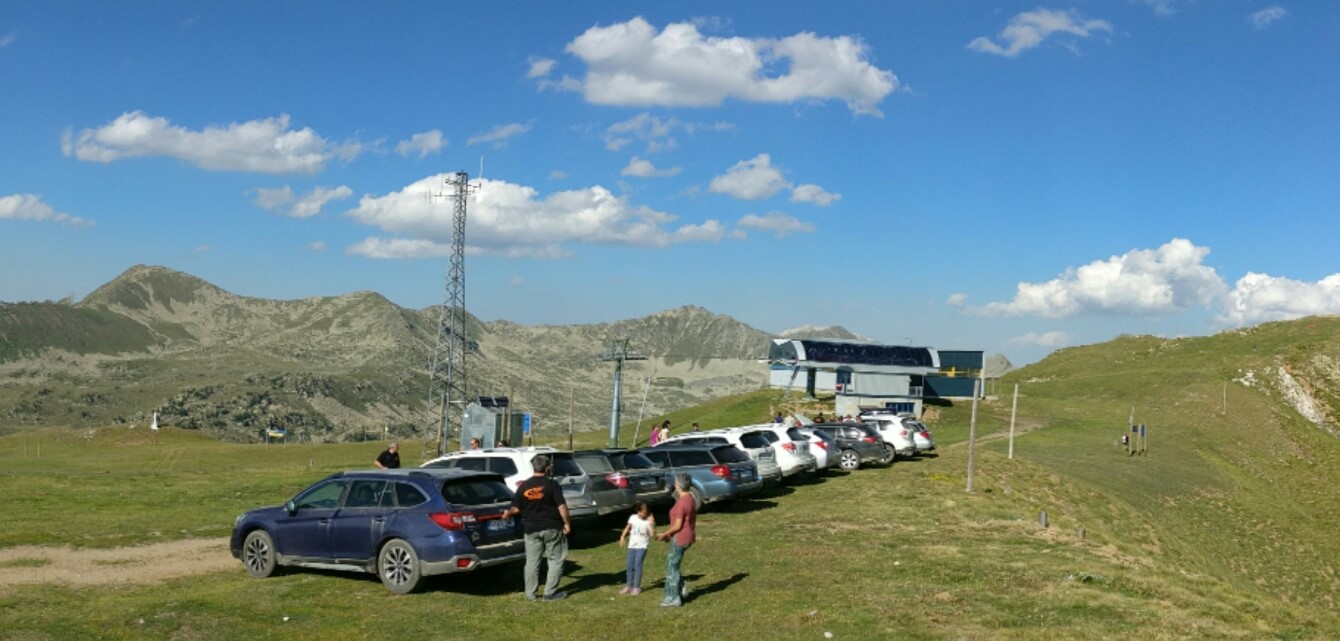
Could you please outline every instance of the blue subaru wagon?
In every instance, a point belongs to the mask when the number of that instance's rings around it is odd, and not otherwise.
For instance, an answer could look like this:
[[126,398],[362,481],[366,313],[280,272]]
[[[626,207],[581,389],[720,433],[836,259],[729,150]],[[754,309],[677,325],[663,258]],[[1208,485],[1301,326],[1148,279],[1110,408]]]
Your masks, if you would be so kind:
[[266,578],[285,566],[375,572],[387,588],[398,595],[415,590],[428,575],[461,572],[525,558],[522,530],[516,518],[500,518],[511,503],[512,494],[499,474],[467,470],[415,468],[340,472],[315,483],[281,506],[261,508],[244,513],[236,519],[230,542],[231,551],[253,577]]

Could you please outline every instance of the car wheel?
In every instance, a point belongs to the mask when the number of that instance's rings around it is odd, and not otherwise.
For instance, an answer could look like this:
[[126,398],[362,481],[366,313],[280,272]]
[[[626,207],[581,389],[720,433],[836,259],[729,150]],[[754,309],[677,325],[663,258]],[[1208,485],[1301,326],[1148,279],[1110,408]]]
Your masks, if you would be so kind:
[[885,465],[893,463],[896,457],[896,453],[892,446],[885,444],[883,447],[883,452],[879,460],[880,463]]
[[843,450],[840,455],[840,466],[843,470],[850,471],[858,469],[860,465],[860,459],[858,454],[853,450],[847,449],[849,450]]
[[410,543],[400,539],[393,539],[385,544],[378,555],[377,572],[384,585],[393,593],[404,594],[411,592],[418,586],[422,578],[417,555]]
[[690,487],[690,493],[695,505],[695,511],[701,511],[704,504],[704,499],[701,491],[695,487]]
[[275,550],[271,536],[264,530],[257,529],[249,533],[244,540],[242,547],[242,560],[249,574],[256,578],[268,578],[276,572],[277,566],[277,560]]

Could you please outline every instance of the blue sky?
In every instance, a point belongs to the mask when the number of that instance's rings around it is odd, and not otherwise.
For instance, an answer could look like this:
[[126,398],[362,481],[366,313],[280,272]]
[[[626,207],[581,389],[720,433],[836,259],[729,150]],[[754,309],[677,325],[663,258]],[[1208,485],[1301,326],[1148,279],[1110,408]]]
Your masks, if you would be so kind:
[[1115,0],[1108,2],[832,2],[647,3],[41,2],[0,6],[0,301],[78,299],[134,264],[157,264],[192,273],[239,295],[290,299],[373,290],[408,308],[441,303],[450,241],[450,201],[428,199],[455,170],[483,178],[469,205],[466,306],[474,315],[535,325],[616,321],[692,303],[774,332],[806,324],[838,324],[879,341],[1002,352],[1017,363],[1033,362],[1058,347],[1104,341],[1118,334],[1199,335],[1264,321],[1340,311],[1340,7],[1330,2]]

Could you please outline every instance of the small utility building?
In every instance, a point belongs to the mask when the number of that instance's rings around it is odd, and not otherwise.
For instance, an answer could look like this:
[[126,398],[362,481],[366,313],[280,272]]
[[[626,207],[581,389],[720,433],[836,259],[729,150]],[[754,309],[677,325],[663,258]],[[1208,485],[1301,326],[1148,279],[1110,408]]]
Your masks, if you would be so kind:
[[984,354],[980,351],[941,351],[928,347],[901,346],[831,339],[774,339],[770,351],[770,386],[780,388],[803,388],[811,397],[820,392],[833,392],[837,414],[856,414],[863,409],[880,408],[921,415],[925,397],[972,397],[973,381],[981,377]]

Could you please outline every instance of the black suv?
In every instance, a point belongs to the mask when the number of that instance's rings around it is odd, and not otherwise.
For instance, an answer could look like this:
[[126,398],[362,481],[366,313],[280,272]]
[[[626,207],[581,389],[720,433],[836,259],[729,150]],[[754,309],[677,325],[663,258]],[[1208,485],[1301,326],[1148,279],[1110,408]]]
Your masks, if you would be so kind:
[[827,435],[834,440],[839,450],[839,465],[844,470],[855,470],[866,463],[890,463],[893,459],[885,451],[884,442],[877,429],[865,424],[847,423],[825,423],[809,425],[805,428]]

